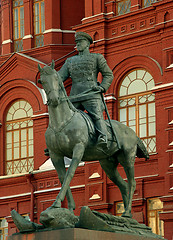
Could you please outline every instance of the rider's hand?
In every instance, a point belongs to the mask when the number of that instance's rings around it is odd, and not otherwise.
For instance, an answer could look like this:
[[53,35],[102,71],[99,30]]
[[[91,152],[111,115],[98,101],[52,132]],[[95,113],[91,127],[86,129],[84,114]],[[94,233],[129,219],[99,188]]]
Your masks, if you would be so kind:
[[93,85],[92,90],[97,91],[99,91],[103,93],[104,91],[105,93],[105,89],[103,87],[99,86],[94,86]]

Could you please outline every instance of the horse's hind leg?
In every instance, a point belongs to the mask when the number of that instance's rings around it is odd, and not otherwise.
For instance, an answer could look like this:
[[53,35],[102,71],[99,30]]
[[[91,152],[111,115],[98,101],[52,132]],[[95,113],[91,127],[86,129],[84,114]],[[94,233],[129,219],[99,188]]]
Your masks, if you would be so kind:
[[109,159],[101,160],[100,161],[101,166],[110,180],[116,185],[117,185],[121,192],[122,197],[123,199],[124,207],[126,208],[128,205],[128,183],[125,181],[123,179],[120,175],[117,169],[118,163],[117,159],[111,158],[113,159]]
[[134,178],[134,166],[136,151],[136,147],[135,147],[130,151],[125,153],[121,153],[118,155],[118,159],[119,163],[123,166],[128,180],[128,203],[126,207],[125,206],[125,211],[122,216],[127,217],[132,217],[131,211],[132,201],[133,196],[136,186],[136,182]]
[[[64,157],[50,152],[50,156],[53,164],[58,174],[59,179],[61,183],[62,184],[63,184],[66,173],[66,171],[64,161]],[[72,213],[75,208],[75,203],[71,192],[70,187],[69,187],[66,193],[66,195],[68,203],[68,208]],[[56,207],[56,201],[55,201],[52,206],[54,207],[54,204]]]

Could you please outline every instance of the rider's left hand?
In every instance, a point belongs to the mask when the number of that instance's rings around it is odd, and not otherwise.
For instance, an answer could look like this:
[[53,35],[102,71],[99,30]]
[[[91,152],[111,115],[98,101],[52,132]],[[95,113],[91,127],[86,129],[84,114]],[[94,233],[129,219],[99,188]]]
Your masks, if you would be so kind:
[[99,86],[94,86],[93,85],[92,90],[97,91],[99,91],[103,93],[104,91],[105,93],[105,89],[103,87]]

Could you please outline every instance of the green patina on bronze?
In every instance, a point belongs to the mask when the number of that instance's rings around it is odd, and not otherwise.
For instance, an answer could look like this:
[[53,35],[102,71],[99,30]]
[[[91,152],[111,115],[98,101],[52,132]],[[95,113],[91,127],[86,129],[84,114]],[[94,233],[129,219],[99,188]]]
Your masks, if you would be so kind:
[[[95,230],[115,232],[121,232],[155,238],[162,238],[152,233],[150,228],[133,220],[131,212],[132,200],[136,185],[134,177],[134,167],[135,157],[144,158],[148,159],[149,155],[142,141],[138,138],[133,130],[117,121],[111,120],[103,121],[103,97],[101,93],[106,91],[112,82],[113,76],[111,71],[102,55],[89,52],[89,46],[93,39],[87,34],[82,32],[76,34],[77,49],[80,55],[67,59],[59,72],[55,72],[53,60],[51,66],[46,66],[42,69],[39,64],[40,78],[40,82],[46,92],[49,116],[49,124],[45,136],[49,154],[62,185],[61,189],[53,205],[41,213],[40,218],[42,225],[36,224],[25,219],[13,209],[12,216],[16,225],[21,232],[30,231],[41,231],[46,229],[59,228],[85,228]],[[125,210],[121,217],[113,216],[92,211],[87,207],[83,207],[79,217],[74,215],[75,203],[69,186],[78,165],[80,161],[93,161],[98,159],[101,166],[107,175],[119,188],[121,192]],[[72,77],[72,87],[69,101],[63,83],[68,77]],[[127,182],[123,180],[117,170],[118,163],[122,165],[127,176]],[[72,159],[70,166],[66,172],[64,161],[64,157],[68,157]],[[61,203],[64,199],[66,195],[68,203],[68,209],[61,208]],[[102,73],[103,79],[100,85],[97,84],[97,77],[99,72]],[[89,114],[82,112],[85,108]]]
[[[134,168],[135,156],[146,158],[149,158],[148,153],[142,141],[138,138],[133,130],[117,121],[112,121],[112,125],[118,137],[120,145],[120,151],[117,147],[117,143],[112,135],[111,127],[107,121],[105,121],[107,140],[107,148],[99,146],[98,148],[97,138],[92,130],[88,127],[89,125],[81,112],[74,107],[69,100],[65,91],[61,77],[54,69],[54,63],[50,66],[45,66],[42,70],[39,66],[41,80],[40,81],[47,95],[48,100],[49,122],[48,128],[45,134],[47,147],[48,147],[50,156],[62,184],[62,187],[52,207],[59,208],[61,207],[61,203],[64,199],[66,194],[68,202],[68,207],[72,212],[75,208],[75,205],[69,185],[74,175],[76,169],[80,161],[89,161],[98,160],[109,178],[118,186],[121,192],[125,208],[124,217],[131,217],[131,211],[132,199],[136,184],[134,178]],[[122,179],[117,170],[117,167],[119,163],[123,166],[128,179],[128,183]],[[72,162],[67,172],[65,171],[64,156],[72,158]]]

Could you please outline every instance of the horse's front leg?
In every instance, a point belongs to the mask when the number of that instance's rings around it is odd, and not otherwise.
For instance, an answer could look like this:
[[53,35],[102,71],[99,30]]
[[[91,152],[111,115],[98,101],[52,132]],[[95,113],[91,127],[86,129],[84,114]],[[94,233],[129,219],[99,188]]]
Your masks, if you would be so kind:
[[73,150],[72,162],[71,163],[66,173],[61,189],[57,197],[55,203],[54,201],[53,207],[61,208],[61,203],[64,199],[67,191],[69,187],[71,181],[75,173],[77,167],[82,158],[84,153],[85,147],[83,143],[79,143],[77,144],[76,144]]
[[[66,171],[64,161],[64,156],[62,155],[57,154],[53,153],[50,150],[49,152],[50,156],[53,164],[58,174],[59,179],[61,183],[62,184],[63,184],[66,173]],[[68,203],[68,208],[72,213],[75,208],[75,204],[70,188],[70,186],[67,190],[66,195]],[[54,202],[52,206],[52,207],[54,206]],[[56,201],[55,202],[56,204]]]

